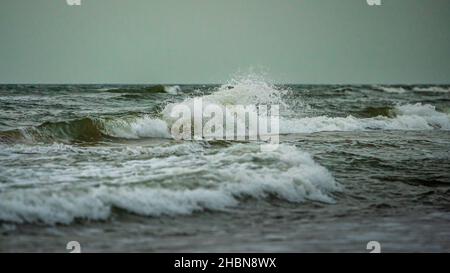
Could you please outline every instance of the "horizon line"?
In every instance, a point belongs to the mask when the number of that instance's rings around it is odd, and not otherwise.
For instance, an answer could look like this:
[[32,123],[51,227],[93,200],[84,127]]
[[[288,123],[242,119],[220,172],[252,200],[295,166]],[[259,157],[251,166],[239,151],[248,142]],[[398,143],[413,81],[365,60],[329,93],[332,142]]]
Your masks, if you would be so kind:
[[[35,82],[18,82],[10,83],[0,82],[0,85],[222,85],[228,82],[214,83],[210,83],[212,82],[206,83],[99,83],[101,82],[93,83],[94,82],[88,83],[78,83],[62,82],[58,83],[54,82],[53,83],[49,82],[45,83]],[[272,84],[277,85],[450,85],[450,82],[446,83],[304,83],[282,82],[271,82]]]

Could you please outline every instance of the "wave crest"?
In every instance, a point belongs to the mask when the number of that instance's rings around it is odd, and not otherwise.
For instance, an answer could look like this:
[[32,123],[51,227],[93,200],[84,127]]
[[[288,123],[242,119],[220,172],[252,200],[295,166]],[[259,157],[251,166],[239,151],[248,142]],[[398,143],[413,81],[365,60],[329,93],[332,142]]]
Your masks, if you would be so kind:
[[151,138],[171,138],[167,125],[164,121],[145,115],[140,117],[116,118],[84,118],[75,120],[60,122],[47,122],[36,127],[32,127],[3,132],[0,132],[0,142],[52,142],[56,141],[67,142],[96,142],[108,138],[124,138],[128,139]]
[[392,111],[397,115],[394,117],[379,116],[371,118],[357,118],[353,116],[341,117],[330,117],[326,116],[308,117],[297,119],[285,119],[280,122],[281,128],[281,133],[287,134],[290,133],[312,133],[326,131],[350,131],[373,130],[431,130],[435,129],[450,130],[450,116],[444,113],[438,112],[434,106],[427,104],[416,103],[418,104],[408,104],[396,106]]
[[[127,184],[122,178],[115,182],[110,181],[108,186],[92,187],[90,182],[85,185],[81,180],[71,184],[69,188],[55,184],[33,188],[11,189],[6,188],[0,191],[0,221],[19,223],[69,224],[78,219],[101,220],[109,218],[114,208],[141,215],[150,216],[189,214],[209,210],[215,211],[237,206],[243,198],[264,199],[272,197],[291,202],[303,202],[309,200],[334,203],[331,194],[336,191],[340,191],[341,187],[326,168],[316,163],[309,154],[291,146],[281,145],[278,150],[271,152],[261,152],[258,145],[249,145],[237,144],[222,149],[217,153],[203,150],[195,154],[196,162],[186,167],[192,155],[172,155],[168,158],[154,158],[140,166],[124,164],[121,169],[121,174],[138,173],[141,168],[147,169],[144,176],[140,178],[148,181],[148,176],[159,177],[165,181],[164,185],[154,184],[136,184],[132,182],[140,177],[135,175]],[[115,172],[104,170],[103,174],[108,177]],[[101,174],[97,172],[96,179],[102,179]],[[205,168],[208,173],[202,173]],[[84,169],[77,169],[79,173]],[[58,180],[56,176],[51,180]],[[177,178],[176,182],[170,182]]]

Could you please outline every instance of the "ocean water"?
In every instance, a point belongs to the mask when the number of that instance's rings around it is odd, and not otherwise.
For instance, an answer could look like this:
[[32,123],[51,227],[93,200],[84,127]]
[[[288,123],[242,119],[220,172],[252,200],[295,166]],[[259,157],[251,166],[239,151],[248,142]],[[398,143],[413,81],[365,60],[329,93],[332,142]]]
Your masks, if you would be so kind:
[[[66,242],[74,240],[80,241],[83,251],[238,251],[367,252],[366,245],[368,241],[379,241],[384,252],[450,251],[450,86],[408,85],[385,86],[379,85],[273,85],[257,77],[246,77],[221,85],[0,85],[0,251],[45,251],[66,252]],[[173,106],[190,102],[195,97],[220,105],[243,104],[280,104],[280,145],[275,151],[261,152],[259,141],[237,141],[175,140],[170,133],[171,118],[167,114]]]

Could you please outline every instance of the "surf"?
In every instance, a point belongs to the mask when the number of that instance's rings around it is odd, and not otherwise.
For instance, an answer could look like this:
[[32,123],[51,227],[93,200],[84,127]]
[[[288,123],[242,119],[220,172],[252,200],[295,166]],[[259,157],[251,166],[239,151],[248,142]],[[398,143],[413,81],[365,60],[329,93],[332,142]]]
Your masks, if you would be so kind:
[[[186,106],[192,111],[195,99],[201,99],[203,103],[202,110],[212,105],[231,112],[236,111],[236,105],[280,105],[280,134],[301,133],[314,133],[326,131],[402,130],[450,130],[450,121],[449,114],[437,110],[435,106],[427,103],[403,104],[399,103],[392,106],[367,107],[358,113],[359,117],[352,115],[335,117],[327,115],[314,115],[314,109],[299,97],[294,100],[290,99],[296,92],[286,87],[278,86],[257,75],[247,75],[247,76],[229,80],[228,82],[217,87],[207,94],[200,94],[193,92],[185,97],[180,86],[153,86],[152,88],[165,92],[169,95],[181,96],[182,99],[175,102],[169,102],[158,107],[158,111],[151,114],[139,113],[124,116],[100,117],[85,116],[77,119],[48,122],[39,125],[0,132],[0,142],[5,143],[23,142],[28,143],[40,142],[49,143],[55,142],[74,143],[93,143],[106,140],[123,139],[136,139],[155,138],[178,139],[171,129],[177,119],[171,116],[171,112],[175,107]],[[207,120],[200,119],[191,121],[193,128],[202,127]],[[122,91],[125,89],[114,89],[106,92],[133,93],[137,91]],[[237,116],[237,122],[245,123],[246,115]],[[142,92],[147,92],[147,87],[140,87]],[[259,117],[264,118],[262,114],[251,112]],[[199,140],[204,137],[200,133]],[[226,131],[232,127],[228,128],[221,128]]]

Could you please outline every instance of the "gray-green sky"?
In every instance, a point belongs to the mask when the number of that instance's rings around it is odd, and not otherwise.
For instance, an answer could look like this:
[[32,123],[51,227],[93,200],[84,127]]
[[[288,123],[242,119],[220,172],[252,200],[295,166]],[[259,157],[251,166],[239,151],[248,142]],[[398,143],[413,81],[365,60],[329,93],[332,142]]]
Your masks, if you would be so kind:
[[66,0],[0,0],[0,83],[201,83],[224,82],[235,72],[253,67],[262,68],[274,81],[296,83],[450,83],[450,0],[382,0],[382,5],[377,7],[368,6],[365,0],[83,0],[80,7],[67,6]]

